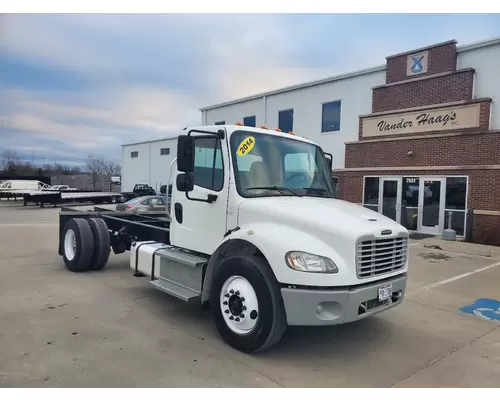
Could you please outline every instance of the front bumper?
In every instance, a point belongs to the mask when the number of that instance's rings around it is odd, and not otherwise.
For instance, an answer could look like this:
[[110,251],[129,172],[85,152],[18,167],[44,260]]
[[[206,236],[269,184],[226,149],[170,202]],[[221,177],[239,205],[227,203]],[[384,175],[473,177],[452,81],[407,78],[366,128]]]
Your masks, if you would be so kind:
[[[313,289],[282,288],[281,292],[286,312],[288,325],[310,326],[325,325],[333,325],[356,321],[376,314],[394,307],[402,302],[406,289],[407,275],[403,274],[391,278],[352,287],[327,290]],[[381,285],[392,283],[392,297],[382,302],[378,302],[378,290]]]

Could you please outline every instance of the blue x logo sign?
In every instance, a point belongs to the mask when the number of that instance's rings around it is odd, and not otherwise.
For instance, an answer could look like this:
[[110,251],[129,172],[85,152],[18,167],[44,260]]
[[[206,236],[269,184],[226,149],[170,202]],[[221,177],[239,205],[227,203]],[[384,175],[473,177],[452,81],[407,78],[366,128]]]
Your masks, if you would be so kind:
[[412,56],[413,66],[412,64],[411,71],[414,73],[418,73],[422,71],[423,69],[422,61],[424,57],[425,56],[418,57]]

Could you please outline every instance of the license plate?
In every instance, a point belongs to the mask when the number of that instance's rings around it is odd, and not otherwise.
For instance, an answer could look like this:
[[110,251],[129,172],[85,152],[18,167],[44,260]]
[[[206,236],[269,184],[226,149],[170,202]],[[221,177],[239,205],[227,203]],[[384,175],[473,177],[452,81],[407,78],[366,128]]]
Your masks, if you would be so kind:
[[380,286],[378,289],[378,297],[379,301],[383,301],[386,300],[392,296],[392,283],[391,283]]

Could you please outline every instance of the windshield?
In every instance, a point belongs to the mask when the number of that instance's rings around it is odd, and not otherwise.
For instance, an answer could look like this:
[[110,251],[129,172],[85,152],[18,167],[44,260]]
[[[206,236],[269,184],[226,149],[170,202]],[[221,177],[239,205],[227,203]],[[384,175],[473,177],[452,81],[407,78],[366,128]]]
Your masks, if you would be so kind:
[[237,131],[231,136],[231,151],[233,156],[237,190],[244,197],[281,196],[300,196],[335,197],[332,182],[331,173],[328,169],[322,150],[316,145],[283,137],[245,131]]

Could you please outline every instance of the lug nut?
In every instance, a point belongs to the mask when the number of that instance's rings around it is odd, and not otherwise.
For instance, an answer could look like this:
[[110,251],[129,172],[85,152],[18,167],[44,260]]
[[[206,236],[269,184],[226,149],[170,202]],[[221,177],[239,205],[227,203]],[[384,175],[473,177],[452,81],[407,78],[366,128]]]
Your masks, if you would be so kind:
[[246,298],[242,297],[239,299],[243,302],[246,300],[244,299]]
[[241,293],[237,290],[235,293],[235,295],[239,295]]
[[227,314],[231,311],[228,310],[223,311]]
[[228,303],[229,302],[225,301],[224,300],[223,305],[228,305]]
[[227,293],[226,292],[225,297],[229,297],[228,298],[231,296]]
[[243,311],[247,310],[247,308],[248,307],[244,306],[242,308]]
[[240,314],[239,316],[240,318],[244,318],[244,314]]
[[232,316],[230,316],[229,319],[232,320],[235,318]]
[[235,322],[240,322],[240,320],[237,316],[235,319]]
[[229,292],[229,293],[234,294],[234,290],[232,288]]

